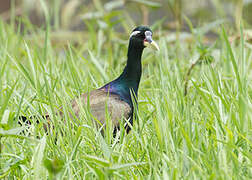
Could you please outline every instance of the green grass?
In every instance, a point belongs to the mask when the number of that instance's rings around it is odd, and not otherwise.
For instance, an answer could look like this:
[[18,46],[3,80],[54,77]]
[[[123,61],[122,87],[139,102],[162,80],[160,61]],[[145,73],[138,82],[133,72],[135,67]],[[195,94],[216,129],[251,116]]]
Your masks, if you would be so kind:
[[[243,38],[235,43],[229,44],[225,28],[214,26],[215,30],[220,33],[214,46],[202,50],[199,45],[204,34],[194,30],[192,42],[180,41],[172,44],[160,27],[153,31],[160,47],[160,53],[155,53],[150,50],[145,50],[143,57],[143,74],[139,91],[139,112],[132,131],[127,135],[122,134],[118,142],[110,136],[102,137],[92,125],[89,114],[83,108],[83,116],[79,119],[71,119],[68,115],[70,101],[79,94],[99,87],[118,76],[123,69],[126,59],[128,33],[122,36],[111,31],[108,36],[105,30],[96,31],[90,27],[87,33],[89,38],[80,40],[78,45],[69,43],[62,48],[52,43],[50,27],[45,32],[30,25],[22,32],[0,21],[0,126],[1,143],[0,162],[0,178],[13,179],[37,179],[56,178],[73,179],[94,178],[105,179],[109,178],[122,179],[163,179],[167,178],[174,179],[247,179],[252,178],[252,112],[251,62],[252,52],[251,45],[247,44]],[[37,115],[42,123],[42,115],[47,111],[53,118],[54,130],[47,136],[41,126],[34,123],[26,134],[20,133],[24,128],[17,125],[16,115]],[[187,95],[184,97],[184,86],[187,72],[193,61],[202,56],[202,51],[204,56],[211,56],[214,61],[210,64],[203,61],[193,68],[189,78]],[[63,106],[65,117],[61,120],[55,113],[59,106]]]

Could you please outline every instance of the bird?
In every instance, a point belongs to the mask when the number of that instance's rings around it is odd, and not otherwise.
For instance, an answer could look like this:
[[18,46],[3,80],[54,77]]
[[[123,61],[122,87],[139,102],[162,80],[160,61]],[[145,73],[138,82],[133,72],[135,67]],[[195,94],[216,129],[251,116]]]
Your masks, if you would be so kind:
[[[142,64],[141,62],[143,51],[147,46],[155,50],[159,51],[159,47],[156,42],[152,38],[152,30],[147,26],[139,26],[134,28],[130,35],[129,40],[127,56],[127,62],[122,73],[118,77],[112,81],[99,88],[86,93],[81,94],[80,96],[72,100],[71,104],[74,115],[78,118],[80,114],[80,105],[88,105],[91,113],[94,119],[98,120],[98,126],[105,126],[106,120],[106,113],[109,113],[110,121],[111,119],[114,129],[114,133],[118,131],[120,127],[121,120],[124,120],[124,127],[127,133],[131,130],[131,126],[133,126],[133,115],[137,106],[137,101],[139,84],[141,79],[142,71]],[[27,124],[31,124],[24,115],[20,119]],[[49,125],[50,119],[49,113],[44,116]],[[59,111],[60,116],[63,116],[63,112]],[[47,129],[48,125],[44,126],[44,128]]]

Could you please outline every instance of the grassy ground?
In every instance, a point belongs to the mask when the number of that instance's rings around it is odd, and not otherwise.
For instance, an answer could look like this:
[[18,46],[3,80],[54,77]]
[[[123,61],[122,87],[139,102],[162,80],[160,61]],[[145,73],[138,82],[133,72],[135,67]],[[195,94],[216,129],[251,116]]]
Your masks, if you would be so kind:
[[[0,178],[13,179],[43,179],[50,178],[81,179],[85,178],[146,179],[163,179],[167,178],[176,179],[252,179],[252,111],[251,62],[252,52],[251,45],[240,39],[230,44],[224,28],[214,27],[220,35],[210,48],[200,46],[204,34],[200,31],[193,31],[191,41],[179,41],[171,42],[168,35],[159,28],[154,29],[155,38],[160,46],[160,53],[155,53],[150,50],[145,50],[143,57],[143,74],[139,92],[139,110],[138,117],[130,134],[125,136],[122,133],[119,142],[106,134],[104,139],[92,125],[89,114],[85,114],[84,109],[82,119],[71,119],[68,115],[70,100],[79,94],[99,87],[118,76],[124,67],[126,59],[128,32],[124,36],[112,32],[90,30],[86,33],[89,38],[83,39],[79,45],[69,43],[61,49],[52,42],[50,30],[44,31],[27,25],[21,33],[10,26],[0,21],[0,132],[1,138],[0,167]],[[24,129],[17,125],[16,115],[37,115],[42,123],[42,115],[47,111],[52,115],[55,129],[47,136],[41,127],[43,123],[32,126],[25,135],[19,132]],[[55,115],[55,111],[61,104],[64,108],[64,121]],[[187,96],[184,96],[184,85],[188,78]],[[186,77],[189,67],[193,67],[190,77]]]

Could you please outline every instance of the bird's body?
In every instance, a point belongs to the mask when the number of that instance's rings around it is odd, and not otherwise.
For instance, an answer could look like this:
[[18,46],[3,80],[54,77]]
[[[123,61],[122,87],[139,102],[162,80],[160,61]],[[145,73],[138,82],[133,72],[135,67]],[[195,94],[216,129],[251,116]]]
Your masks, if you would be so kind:
[[120,98],[121,97],[116,94],[111,93],[107,92],[103,87],[103,89],[99,89],[91,91],[92,92],[82,94],[79,98],[74,99],[72,103],[72,109],[75,114],[76,117],[79,117],[80,113],[80,107],[84,105],[88,106],[90,110],[90,112],[94,118],[94,119],[99,121],[98,125],[102,125],[105,124],[106,118],[106,113],[108,113],[112,122],[113,126],[119,127],[119,120],[123,119],[124,118],[128,119],[131,117],[132,109],[128,103],[120,99]]
[[[119,77],[100,88],[87,93],[82,94],[79,98],[74,99],[72,102],[72,109],[76,117],[79,117],[80,113],[81,106],[85,106],[88,105],[91,113],[95,120],[98,120],[100,125],[104,125],[106,118],[106,112],[108,112],[114,127],[118,128],[120,124],[120,120],[127,120],[133,125],[133,114],[134,110],[133,101],[137,100],[138,90],[139,85],[141,77],[142,71],[141,59],[143,51],[146,46],[151,46],[158,49],[157,44],[151,39],[152,33],[148,27],[140,26],[134,29],[130,37],[127,57],[127,64],[122,73]],[[49,115],[46,115],[46,119],[50,120]],[[130,128],[126,125],[128,132]],[[57,114],[63,115],[63,113],[61,112]]]

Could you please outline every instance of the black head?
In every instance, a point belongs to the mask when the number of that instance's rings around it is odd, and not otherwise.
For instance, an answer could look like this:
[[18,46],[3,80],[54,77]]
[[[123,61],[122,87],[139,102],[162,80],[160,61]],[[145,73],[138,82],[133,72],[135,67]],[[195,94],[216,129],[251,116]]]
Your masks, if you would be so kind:
[[159,50],[159,48],[157,44],[152,40],[152,31],[149,27],[145,26],[137,26],[132,32],[130,36],[130,41],[137,47],[141,48],[150,47],[156,50]]

